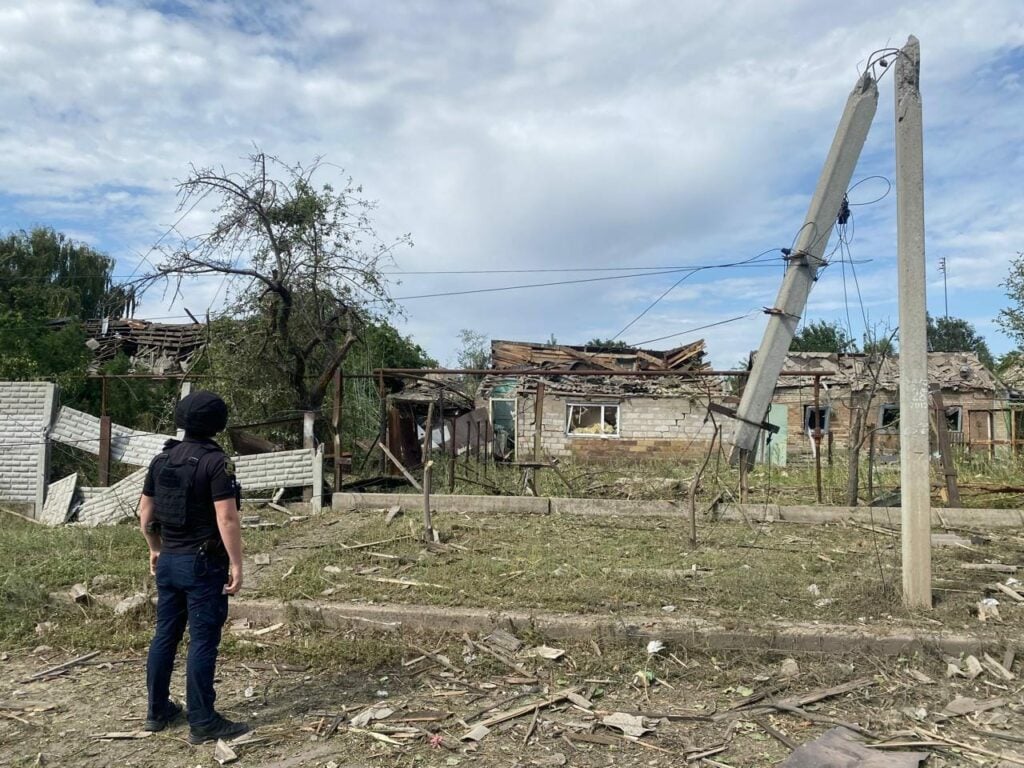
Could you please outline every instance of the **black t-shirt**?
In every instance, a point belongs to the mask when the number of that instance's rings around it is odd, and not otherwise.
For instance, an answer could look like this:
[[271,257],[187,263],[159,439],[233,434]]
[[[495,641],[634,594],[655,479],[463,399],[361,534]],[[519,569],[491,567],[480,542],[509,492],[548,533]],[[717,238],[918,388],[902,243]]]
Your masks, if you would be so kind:
[[[185,525],[180,527],[161,524],[161,551],[169,553],[185,553],[196,552],[204,541],[220,538],[213,506],[213,502],[235,497],[234,465],[217,443],[211,440],[186,439],[166,451],[172,461],[178,461],[193,450],[194,443],[202,443],[215,449],[201,456],[198,462],[190,496],[190,508],[206,508],[208,512],[195,519],[190,515]],[[152,463],[144,480],[143,495],[153,497],[155,488]]]

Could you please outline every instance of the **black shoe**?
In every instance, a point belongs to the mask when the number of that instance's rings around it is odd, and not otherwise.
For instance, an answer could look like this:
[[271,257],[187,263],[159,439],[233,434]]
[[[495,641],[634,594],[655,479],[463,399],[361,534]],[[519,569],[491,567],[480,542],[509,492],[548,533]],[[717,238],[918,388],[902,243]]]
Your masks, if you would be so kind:
[[182,712],[182,707],[176,704],[172,701],[168,701],[168,704],[164,716],[157,718],[151,718],[146,720],[143,729],[145,731],[156,732],[161,731],[178,719]]
[[207,724],[200,726],[192,726],[190,730],[189,742],[194,745],[201,744],[205,742],[220,739],[228,740],[240,736],[250,730],[249,724],[231,721],[218,714]]

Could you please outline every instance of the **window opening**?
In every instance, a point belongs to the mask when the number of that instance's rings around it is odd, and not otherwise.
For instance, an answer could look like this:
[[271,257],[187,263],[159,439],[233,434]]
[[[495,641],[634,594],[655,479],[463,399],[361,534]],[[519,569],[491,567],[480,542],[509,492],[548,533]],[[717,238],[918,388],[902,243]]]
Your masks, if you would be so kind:
[[831,413],[831,406],[822,406],[816,409],[813,405],[806,405],[804,408],[804,430],[812,435],[820,423],[820,429],[822,434],[828,433],[830,429]]
[[963,419],[962,421],[963,411],[962,406],[950,406],[945,408],[945,413],[947,424],[947,430],[951,432],[962,432]]
[[573,436],[584,436],[615,437],[619,436],[619,406],[614,404],[584,404],[567,404],[566,421],[566,434]]
[[882,404],[880,412],[879,427],[882,429],[894,430],[898,427],[899,419],[899,406],[896,404]]

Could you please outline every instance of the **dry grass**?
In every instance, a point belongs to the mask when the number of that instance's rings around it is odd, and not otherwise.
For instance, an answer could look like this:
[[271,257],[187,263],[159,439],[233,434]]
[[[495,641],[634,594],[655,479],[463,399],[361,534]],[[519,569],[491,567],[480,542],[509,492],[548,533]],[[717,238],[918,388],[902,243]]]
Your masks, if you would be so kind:
[[[418,521],[404,518],[387,527],[383,512],[333,513],[291,543],[279,540],[270,566],[260,570],[258,594],[281,599],[305,598],[549,610],[582,613],[659,612],[668,604],[679,612],[739,625],[771,620],[885,623],[895,620],[924,624],[938,620],[957,630],[977,623],[968,615],[993,576],[961,570],[961,561],[996,559],[1017,563],[1024,548],[1024,540],[1011,536],[967,548],[936,548],[933,565],[939,603],[928,617],[908,613],[900,604],[899,542],[895,537],[848,526],[746,525],[742,523],[704,523],[699,548],[688,546],[686,521],[656,518],[632,519],[497,515],[476,518],[452,515],[436,515],[435,526],[444,532],[449,545],[441,552],[430,551],[413,536],[366,549],[345,549],[350,545],[418,534]],[[1005,618],[1016,623],[1016,607],[1007,605]],[[407,587],[381,578],[417,582]]]

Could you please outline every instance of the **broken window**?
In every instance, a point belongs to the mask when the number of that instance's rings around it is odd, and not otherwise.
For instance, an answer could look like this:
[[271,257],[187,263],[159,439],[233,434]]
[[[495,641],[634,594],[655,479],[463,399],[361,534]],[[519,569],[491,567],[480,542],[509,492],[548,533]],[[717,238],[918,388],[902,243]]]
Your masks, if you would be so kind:
[[947,424],[947,430],[951,432],[962,432],[962,420],[963,410],[961,406],[950,406],[945,408],[945,413]]
[[619,436],[619,406],[614,404],[592,404],[581,403],[577,404],[567,404],[566,435],[614,437]]
[[890,403],[888,404],[883,404],[880,409],[879,428],[883,429],[892,430],[897,429],[899,421],[899,405]]
[[490,403],[491,415],[491,423],[493,427],[493,441],[492,450],[495,457],[502,460],[515,458],[516,442],[516,424],[517,418],[516,400],[505,398],[491,398]]
[[820,430],[822,434],[828,433],[830,429],[831,406],[823,406],[816,408],[812,405],[808,405],[804,407],[804,431],[813,434],[816,429],[820,426]]

